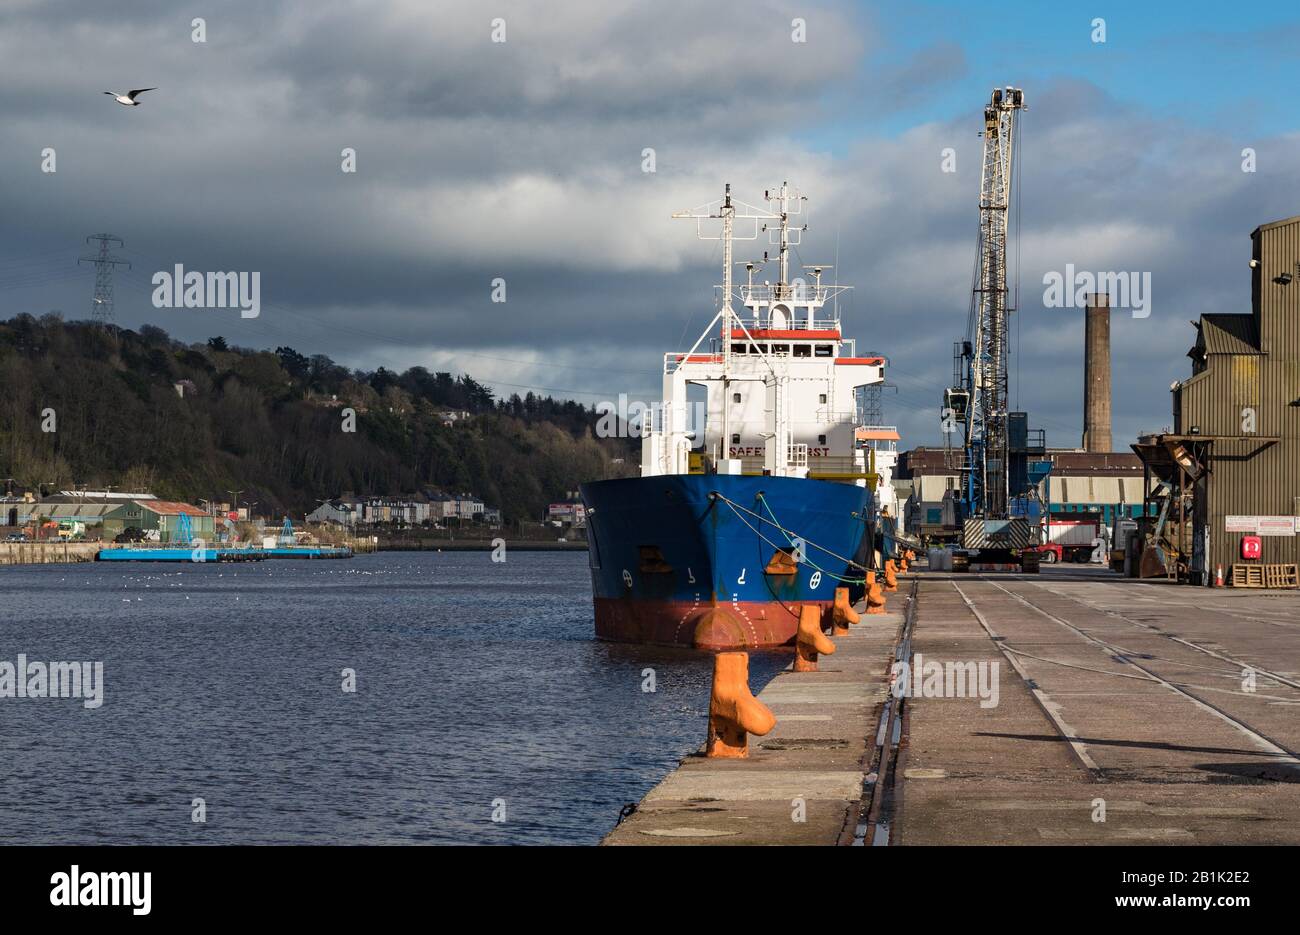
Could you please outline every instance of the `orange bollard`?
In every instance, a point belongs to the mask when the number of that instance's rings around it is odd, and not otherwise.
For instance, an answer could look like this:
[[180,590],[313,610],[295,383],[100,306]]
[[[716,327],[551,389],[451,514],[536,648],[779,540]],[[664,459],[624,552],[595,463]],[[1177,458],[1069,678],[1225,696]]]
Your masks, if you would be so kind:
[[842,588],[836,588],[834,603],[832,609],[832,635],[842,635],[848,633],[850,624],[857,624],[860,620],[860,616],[853,608],[849,599],[849,590],[846,586]]
[[897,591],[897,583],[895,563],[893,559],[889,559],[885,563],[884,577],[885,581],[885,585],[884,590],[891,593]]
[[833,642],[822,633],[821,626],[822,611],[820,606],[808,604],[802,607],[796,639],[796,653],[792,670],[796,672],[812,672],[818,669],[817,659],[819,654],[828,655],[834,653],[836,648]]
[[744,758],[748,756],[748,734],[765,735],[775,726],[776,718],[767,706],[753,696],[748,685],[748,654],[744,652],[722,652],[715,656],[713,680],[709,713],[709,728],[706,749],[706,757],[729,758]]
[[865,574],[866,579],[868,614],[882,614],[886,612],[884,595],[880,586],[876,581],[874,572],[868,570]]

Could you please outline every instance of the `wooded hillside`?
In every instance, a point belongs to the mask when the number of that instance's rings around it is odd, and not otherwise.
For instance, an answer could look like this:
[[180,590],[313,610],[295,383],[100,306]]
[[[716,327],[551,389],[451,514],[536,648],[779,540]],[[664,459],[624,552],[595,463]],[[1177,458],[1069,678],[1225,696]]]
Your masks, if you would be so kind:
[[[219,336],[197,345],[182,344],[151,325],[138,331],[21,315],[0,325],[0,474],[22,487],[148,489],[165,498],[228,500],[227,490],[243,490],[241,502],[258,501],[258,513],[305,512],[341,493],[405,496],[427,487],[475,493],[510,520],[538,518],[546,505],[587,480],[635,473],[638,457],[636,440],[594,438],[595,411],[576,402],[532,395],[499,400],[471,377],[413,368],[402,373],[352,371],[322,355],[309,356],[286,346],[271,352],[230,347]],[[355,432],[345,431],[345,407],[355,411]],[[469,412],[471,417],[446,425],[446,412]]]

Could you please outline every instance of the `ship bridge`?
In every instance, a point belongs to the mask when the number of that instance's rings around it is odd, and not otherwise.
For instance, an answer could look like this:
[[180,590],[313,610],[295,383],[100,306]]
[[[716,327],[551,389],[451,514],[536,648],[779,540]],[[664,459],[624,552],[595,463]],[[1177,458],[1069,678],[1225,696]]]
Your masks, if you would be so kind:
[[[724,262],[721,310],[688,352],[664,355],[663,406],[652,416],[643,436],[642,471],[644,476],[698,472],[808,477],[864,484],[875,480],[871,451],[858,443],[855,395],[862,387],[883,382],[884,357],[857,357],[854,340],[843,337],[836,298],[850,287],[822,282],[830,266],[805,266],[800,277],[789,276],[788,249],[793,240],[789,219],[803,199],[784,185],[767,195],[771,210],[738,214],[728,192],[719,209],[674,216],[698,218],[715,217],[723,220]],[[733,290],[731,279],[731,227],[736,217],[777,219],[780,248],[777,282],[754,282],[760,263],[744,263],[748,281]],[[705,402],[688,403],[688,387],[703,387]]]

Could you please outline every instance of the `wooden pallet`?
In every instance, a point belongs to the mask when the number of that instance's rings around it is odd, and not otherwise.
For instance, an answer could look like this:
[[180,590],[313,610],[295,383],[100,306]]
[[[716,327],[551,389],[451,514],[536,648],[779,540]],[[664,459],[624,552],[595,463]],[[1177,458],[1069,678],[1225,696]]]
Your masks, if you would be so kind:
[[1233,587],[1256,588],[1291,589],[1300,588],[1300,577],[1297,564],[1234,564],[1232,568],[1231,583]]
[[1265,586],[1269,588],[1295,589],[1300,587],[1300,578],[1296,564],[1273,564],[1265,566]]

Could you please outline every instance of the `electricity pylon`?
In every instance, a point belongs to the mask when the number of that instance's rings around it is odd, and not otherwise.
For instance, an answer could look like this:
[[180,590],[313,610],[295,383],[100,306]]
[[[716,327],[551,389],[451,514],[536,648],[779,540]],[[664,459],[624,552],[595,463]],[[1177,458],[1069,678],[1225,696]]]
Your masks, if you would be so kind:
[[124,246],[122,239],[110,234],[100,233],[86,238],[86,242],[99,241],[99,248],[97,253],[80,257],[77,263],[94,262],[96,271],[94,291],[92,299],[92,320],[102,324],[111,324],[114,320],[114,306],[112,272],[115,266],[125,266],[130,269],[130,262],[111,255],[109,251],[109,242],[115,242],[120,246]]

